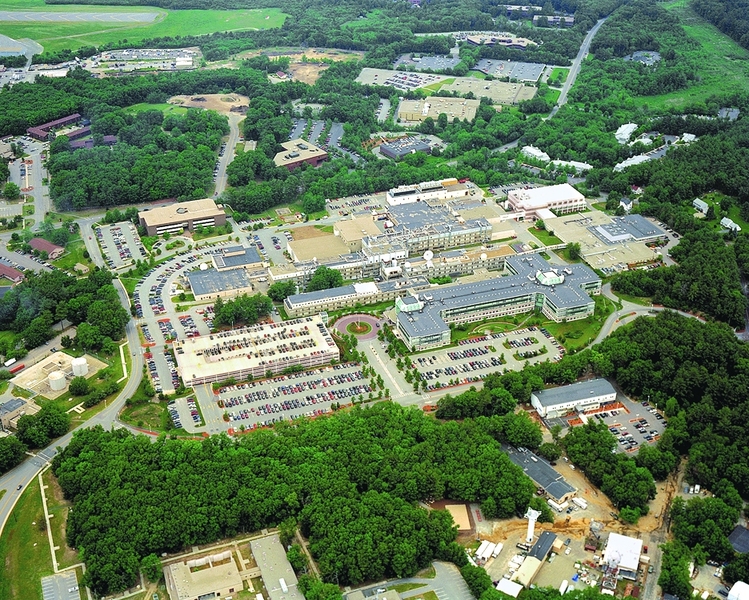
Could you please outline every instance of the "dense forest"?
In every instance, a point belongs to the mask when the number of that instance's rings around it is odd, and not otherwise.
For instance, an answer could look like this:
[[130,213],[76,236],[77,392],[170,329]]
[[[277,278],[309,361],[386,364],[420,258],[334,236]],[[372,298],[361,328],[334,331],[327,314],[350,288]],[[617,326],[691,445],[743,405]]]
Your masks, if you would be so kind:
[[92,206],[109,206],[145,202],[167,198],[194,199],[205,197],[207,189],[211,182],[216,153],[221,143],[221,138],[230,132],[226,118],[212,111],[192,109],[183,116],[167,115],[160,110],[144,111],[134,115],[119,110],[101,114],[92,121],[91,129],[96,140],[106,135],[117,135],[118,141],[111,150],[108,146],[72,150],[65,135],[51,142],[48,169],[51,176],[50,196],[60,210],[80,209]]
[[65,318],[78,327],[75,343],[85,350],[100,349],[111,352],[114,340],[120,340],[124,334],[129,315],[120,304],[118,295],[112,283],[113,276],[108,271],[94,270],[85,278],[77,279],[59,271],[35,273],[27,272],[24,281],[8,290],[0,300],[0,330],[16,332],[22,341],[18,347],[13,347],[5,337],[0,345],[0,354],[6,357],[23,356],[26,350],[39,346],[55,336],[51,326]]
[[697,13],[733,39],[742,46],[749,49],[749,2],[745,0],[694,0],[691,5]]
[[629,295],[652,298],[653,302],[672,308],[708,314],[735,327],[743,327],[747,302],[742,290],[739,271],[733,249],[729,247],[718,233],[704,228],[685,235],[677,246],[670,251],[677,265],[672,267],[662,267],[652,270],[631,270],[618,275],[611,281],[612,289]]
[[83,552],[88,567],[84,582],[100,595],[125,589],[135,581],[141,559],[152,553],[168,552],[275,525],[290,517],[298,521],[325,578],[337,576],[341,583],[355,583],[411,575],[435,558],[455,561],[462,567],[466,561],[464,550],[454,543],[456,531],[449,515],[441,511],[428,512],[416,506],[418,500],[446,498],[483,503],[490,518],[504,518],[523,513],[535,492],[534,485],[501,449],[505,424],[502,417],[439,423],[416,409],[385,403],[374,407],[260,432],[234,440],[219,435],[203,441],[169,440],[162,436],[156,443],[123,430],[84,429],[76,433],[70,445],[54,459],[53,468],[66,497],[75,503],[67,524],[67,543]]

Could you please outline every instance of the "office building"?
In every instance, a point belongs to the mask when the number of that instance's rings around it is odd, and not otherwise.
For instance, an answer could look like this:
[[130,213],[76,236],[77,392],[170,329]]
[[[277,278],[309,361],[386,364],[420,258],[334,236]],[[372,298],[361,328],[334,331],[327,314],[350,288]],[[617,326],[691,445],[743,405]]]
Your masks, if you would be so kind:
[[222,226],[226,224],[226,214],[223,209],[218,207],[213,199],[203,199],[177,203],[138,212],[140,226],[146,227],[147,235],[163,235],[164,233],[179,234],[186,230],[192,232],[198,227]]
[[415,137],[405,137],[390,142],[386,142],[378,147],[381,155],[392,159],[397,160],[414,153],[419,152],[430,153],[431,147],[427,142]]
[[616,390],[606,379],[594,379],[569,385],[536,391],[531,394],[531,404],[541,417],[556,417],[564,415],[573,410],[580,412],[597,408],[616,399]]
[[253,285],[249,274],[243,269],[220,270],[214,269],[188,271],[186,277],[196,301],[200,302],[222,298],[232,298],[244,294],[250,294],[253,290]]
[[408,347],[414,351],[450,344],[450,323],[466,323],[538,310],[548,318],[557,322],[583,319],[593,314],[595,303],[591,295],[600,293],[601,279],[586,265],[570,265],[562,269],[554,268],[536,253],[528,255],[507,257],[505,264],[511,275],[493,278],[474,283],[443,286],[423,294],[401,299],[396,302],[397,330]]
[[552,211],[556,214],[566,214],[587,209],[587,204],[583,195],[567,183],[563,184],[531,189],[518,189],[509,191],[505,203],[505,209],[514,213],[513,218],[527,220],[539,218],[539,212],[545,210]]
[[202,558],[186,560],[171,564],[163,568],[167,590],[171,600],[194,600],[217,599],[235,597],[244,587],[243,581],[236,564],[231,549],[222,553]]
[[292,170],[305,164],[317,167],[328,158],[328,153],[324,150],[316,146],[305,140],[300,138],[281,143],[283,151],[277,153],[274,159],[276,166],[283,167]]
[[269,373],[276,374],[290,367],[302,367],[306,369],[327,364],[340,358],[340,352],[319,315],[279,323],[261,324],[214,334],[189,338],[175,342],[174,347],[179,373],[186,387],[226,380],[231,377],[239,381],[246,379],[262,377]]
[[237,269],[254,270],[259,269],[263,267],[263,261],[255,247],[245,247],[240,245],[223,247],[216,253],[212,254],[212,260],[214,267],[217,271],[225,271]]

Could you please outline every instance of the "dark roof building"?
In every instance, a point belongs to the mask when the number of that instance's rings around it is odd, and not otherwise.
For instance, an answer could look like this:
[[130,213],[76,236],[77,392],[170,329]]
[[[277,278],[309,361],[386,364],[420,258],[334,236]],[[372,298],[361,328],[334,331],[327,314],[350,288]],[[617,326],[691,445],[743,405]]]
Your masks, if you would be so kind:
[[81,115],[77,113],[34,127],[31,127],[26,130],[29,136],[41,141],[48,141],[50,131],[55,128],[70,125],[77,122],[81,119]]
[[[72,141],[70,144],[70,148],[74,150],[84,148],[89,149],[94,147],[94,138],[87,138],[89,139]],[[112,146],[116,144],[118,140],[116,136],[112,135],[103,136],[102,143],[99,145],[108,146]]]
[[399,159],[410,154],[418,152],[425,152],[429,153],[432,147],[426,142],[416,137],[406,137],[380,145],[380,152],[382,155],[392,159]]
[[64,248],[56,245],[42,238],[33,238],[28,242],[31,248],[40,252],[45,252],[50,260],[54,260],[64,253]]
[[219,297],[232,297],[247,293],[251,293],[253,289],[249,274],[243,269],[236,269],[220,271],[214,269],[194,270],[186,275],[196,301],[215,299]]
[[545,459],[538,457],[531,452],[522,452],[510,451],[508,454],[513,463],[521,467],[529,478],[538,486],[544,489],[547,495],[557,503],[561,503],[567,500],[576,493],[576,489],[566,482],[562,475],[553,468]]
[[529,556],[532,556],[543,562],[548,555],[557,536],[549,531],[543,531],[529,553]]

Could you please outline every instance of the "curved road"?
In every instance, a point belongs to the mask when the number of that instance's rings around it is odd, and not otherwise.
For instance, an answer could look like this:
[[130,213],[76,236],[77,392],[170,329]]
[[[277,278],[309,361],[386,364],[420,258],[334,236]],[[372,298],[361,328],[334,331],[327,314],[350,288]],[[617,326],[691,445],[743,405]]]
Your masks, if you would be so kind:
[[[0,536],[11,512],[22,492],[48,461],[52,459],[57,452],[57,448],[64,448],[69,444],[75,431],[84,428],[100,425],[106,429],[110,428],[116,421],[118,413],[124,405],[126,399],[134,395],[141,381],[143,365],[143,358],[140,349],[140,343],[135,320],[130,320],[127,325],[126,330],[129,351],[131,352],[131,368],[123,388],[114,401],[99,413],[43,450],[39,452],[30,460],[25,461],[4,475],[0,479],[0,489],[7,489],[6,493],[0,500]],[[123,306],[129,307],[129,299],[125,290],[121,285],[116,285]],[[23,486],[21,490],[17,490],[19,486]]]

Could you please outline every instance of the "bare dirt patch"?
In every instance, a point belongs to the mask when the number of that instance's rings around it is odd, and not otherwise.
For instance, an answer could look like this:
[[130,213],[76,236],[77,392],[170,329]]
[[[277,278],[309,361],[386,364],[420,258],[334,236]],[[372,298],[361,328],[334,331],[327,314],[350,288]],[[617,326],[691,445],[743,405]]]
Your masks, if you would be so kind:
[[292,73],[293,79],[306,83],[313,86],[319,78],[322,72],[328,69],[330,65],[324,64],[302,63],[291,63],[289,69]]
[[300,240],[331,236],[332,235],[319,230],[313,226],[304,226],[306,227],[295,228],[293,231],[293,238],[296,240]]
[[180,95],[169,98],[168,103],[182,106],[188,108],[199,108],[216,111],[220,113],[229,114],[232,107],[249,106],[249,98],[236,94],[204,94],[202,95]]

